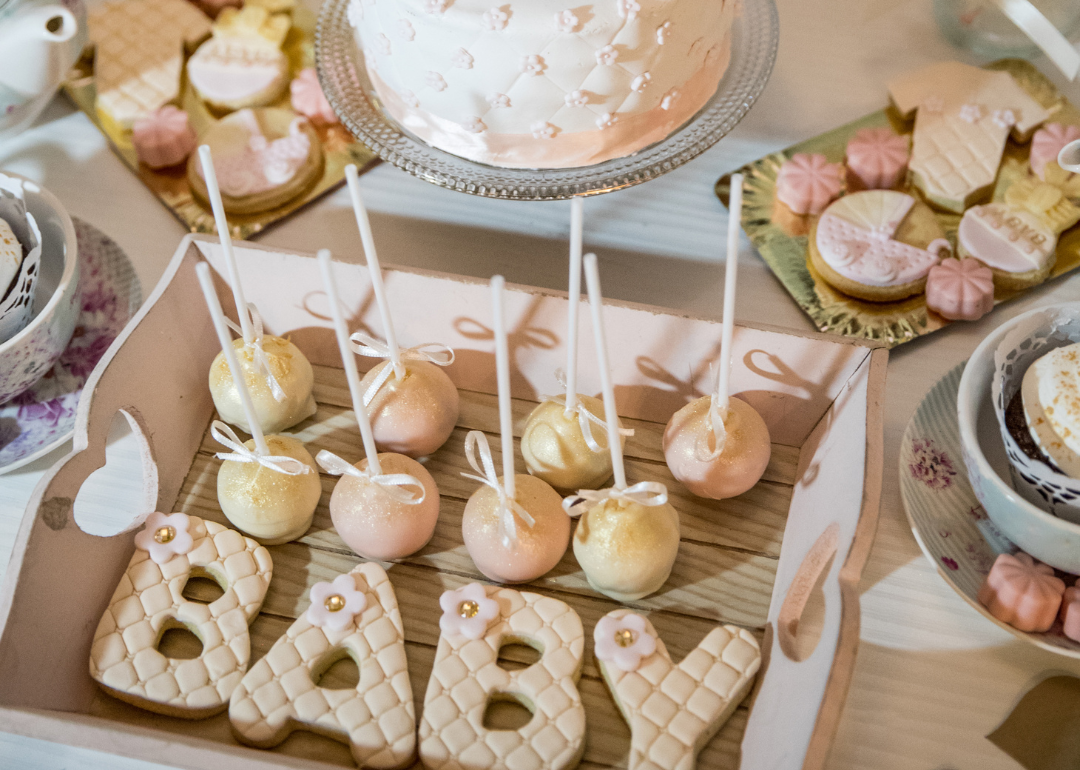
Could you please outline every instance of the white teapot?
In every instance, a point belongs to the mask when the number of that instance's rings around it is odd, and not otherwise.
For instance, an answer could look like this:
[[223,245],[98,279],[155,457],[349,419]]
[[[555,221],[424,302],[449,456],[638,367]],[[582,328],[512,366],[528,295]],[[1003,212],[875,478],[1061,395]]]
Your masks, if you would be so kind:
[[0,0],[0,140],[18,133],[32,122],[46,105],[79,57],[87,41],[85,5],[79,0],[65,0],[61,4],[44,0]]

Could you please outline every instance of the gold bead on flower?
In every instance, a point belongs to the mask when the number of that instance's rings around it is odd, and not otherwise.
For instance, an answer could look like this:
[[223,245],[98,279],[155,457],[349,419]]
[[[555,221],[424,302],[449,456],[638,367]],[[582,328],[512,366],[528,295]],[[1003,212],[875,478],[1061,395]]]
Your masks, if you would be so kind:
[[346,605],[344,597],[339,594],[335,594],[326,598],[324,605],[329,612],[338,612],[344,609]]
[[153,538],[158,544],[166,544],[174,540],[176,533],[175,527],[170,526],[162,526],[155,530]]
[[632,646],[636,640],[636,634],[630,629],[621,629],[615,632],[614,637],[616,643],[619,647],[626,648]]
[[478,613],[480,608],[477,601],[467,600],[460,603],[457,609],[459,614],[462,618],[469,619],[475,617]]

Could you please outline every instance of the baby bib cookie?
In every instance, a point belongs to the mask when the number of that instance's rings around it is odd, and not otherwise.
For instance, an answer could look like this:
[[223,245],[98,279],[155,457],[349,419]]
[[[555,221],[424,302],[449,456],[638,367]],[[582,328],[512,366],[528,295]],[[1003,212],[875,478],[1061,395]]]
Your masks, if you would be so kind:
[[[393,586],[382,567],[369,561],[330,582],[315,583],[310,592],[311,604],[262,659],[255,664],[235,690],[228,710],[233,731],[242,742],[261,748],[277,746],[296,730],[307,730],[349,745],[358,767],[387,770],[409,766],[415,755],[415,712],[404,644],[403,625]],[[333,690],[317,686],[313,680],[346,655],[354,659],[361,675],[355,689]]]
[[714,629],[676,667],[651,622],[642,616],[621,608],[610,613],[598,622],[594,632],[594,652],[602,675],[621,713],[631,729],[631,748],[629,770],[693,770],[699,752],[726,721],[748,693],[761,663],[760,648],[755,638],[743,629],[728,625]]
[[[234,688],[239,684],[250,659],[249,625],[259,612],[272,576],[272,561],[268,551],[257,542],[219,524],[181,513],[152,513],[135,537],[136,550],[95,632],[89,663],[91,676],[108,693],[125,702],[159,714],[190,719],[206,718],[227,708]],[[157,648],[163,634],[171,628],[186,628],[201,640],[204,648],[197,658],[182,660],[166,658]],[[224,589],[222,596],[208,604],[186,600],[182,594],[191,576],[210,577]]]
[[[475,583],[441,595],[441,633],[419,730],[421,763],[431,770],[569,770],[579,763],[585,747],[585,712],[576,684],[580,676],[584,651],[584,633],[579,616],[562,601],[540,595]],[[519,730],[488,730],[482,723],[489,699],[514,700],[533,711],[533,718]],[[498,651],[506,643],[522,643],[541,651],[541,660],[526,669],[510,672],[497,665]]]
[[890,302],[921,293],[924,289],[928,272],[951,248],[930,209],[907,194],[889,190],[872,190],[848,194],[831,205],[811,229],[808,251],[812,266],[826,282],[843,293],[869,301]]

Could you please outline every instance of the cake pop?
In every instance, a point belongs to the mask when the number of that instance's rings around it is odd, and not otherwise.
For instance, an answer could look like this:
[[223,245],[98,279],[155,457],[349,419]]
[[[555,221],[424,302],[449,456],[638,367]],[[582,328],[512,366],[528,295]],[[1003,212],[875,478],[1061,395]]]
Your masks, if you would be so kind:
[[400,454],[378,453],[362,398],[362,391],[354,354],[350,348],[347,329],[340,307],[333,277],[329,250],[320,250],[318,257],[349,389],[367,457],[354,465],[325,450],[321,451],[316,458],[321,467],[330,474],[341,476],[334,489],[329,504],[331,519],[342,540],[354,551],[364,558],[384,561],[402,558],[422,549],[431,538],[438,518],[440,501],[438,489],[430,473],[415,460]]
[[[567,347],[568,351],[564,385],[565,395],[546,397],[530,414],[522,434],[521,450],[528,472],[562,491],[597,487],[611,477],[612,469],[602,403],[599,399],[577,394],[577,352],[582,250],[582,199],[574,198],[572,202]],[[620,429],[620,442],[633,435],[633,430]]]
[[359,355],[387,359],[371,369],[362,380],[364,405],[368,408],[375,442],[380,449],[416,458],[430,455],[448,439],[457,422],[459,411],[459,396],[453,383],[441,368],[453,364],[454,352],[446,346],[434,342],[404,349],[398,347],[367,212],[361,197],[356,166],[345,167],[348,186],[386,339],[385,343],[362,333],[353,334],[354,350]]
[[252,439],[243,443],[225,423],[215,420],[211,430],[213,437],[230,451],[216,454],[223,461],[217,476],[218,501],[222,511],[232,524],[265,545],[284,543],[302,536],[309,527],[321,494],[321,485],[315,463],[301,442],[289,436],[273,435],[265,436],[254,414],[254,408],[242,377],[223,312],[213,285],[208,264],[201,263],[195,268],[226,361],[238,384],[239,399],[252,427]]
[[514,461],[508,348],[503,311],[503,277],[495,276],[491,281],[496,349],[496,360],[503,469],[502,478],[497,475],[486,436],[480,431],[470,431],[466,438],[465,449],[468,462],[479,475],[463,474],[466,478],[478,481],[483,485],[469,498],[464,511],[462,525],[464,543],[477,568],[490,579],[502,583],[519,583],[539,578],[558,564],[566,550],[570,536],[570,520],[561,506],[561,497],[549,484],[534,476],[515,473]]
[[[261,319],[254,305],[246,302],[233,249],[228,223],[223,206],[209,146],[204,145],[199,148],[199,155],[240,323],[239,327],[226,319],[225,323],[243,337],[230,343],[240,368],[228,367],[224,354],[219,354],[210,365],[209,387],[216,410],[224,421],[253,434],[253,419],[263,432],[274,434],[293,426],[315,413],[316,407],[312,393],[314,377],[310,363],[297,347],[284,338],[264,334]],[[250,413],[243,408],[235,375],[241,372],[253,409]]]
[[725,499],[745,493],[759,481],[769,462],[771,447],[768,429],[760,415],[745,401],[729,398],[729,388],[736,285],[739,225],[742,205],[742,174],[732,176],[728,234],[721,358],[716,390],[712,395],[697,399],[676,412],[668,422],[663,439],[665,459],[672,474],[695,495],[715,499]]
[[[666,486],[658,482],[640,482],[628,488],[620,441],[609,444],[615,486],[599,491],[581,490],[563,502],[563,506],[572,517],[580,517],[573,539],[573,551],[590,585],[599,592],[621,602],[636,600],[660,590],[670,574],[679,548],[680,530],[678,513],[668,502]],[[589,299],[609,435],[617,430],[617,414],[603,322],[601,290],[595,254],[584,258]]]

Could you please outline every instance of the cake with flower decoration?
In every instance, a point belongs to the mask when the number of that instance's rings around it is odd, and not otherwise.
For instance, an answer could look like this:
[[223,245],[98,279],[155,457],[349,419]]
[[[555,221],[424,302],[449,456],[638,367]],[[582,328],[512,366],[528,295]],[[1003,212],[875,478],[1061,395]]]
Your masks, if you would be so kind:
[[502,167],[529,168],[564,168],[585,166],[629,155],[666,138],[696,114],[715,92],[729,62],[729,35],[738,0],[604,0],[582,5],[556,0],[513,0],[501,4],[487,0],[351,0],[347,16],[365,60],[368,75],[386,112],[403,127],[434,147],[468,159]]

